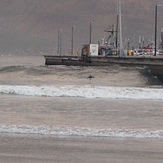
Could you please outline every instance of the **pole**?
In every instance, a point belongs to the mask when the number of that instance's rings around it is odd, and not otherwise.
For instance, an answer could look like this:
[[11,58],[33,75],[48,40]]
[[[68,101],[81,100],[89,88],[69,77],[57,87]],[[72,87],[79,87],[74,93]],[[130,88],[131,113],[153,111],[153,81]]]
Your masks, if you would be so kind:
[[60,28],[60,44],[59,42],[60,46],[59,45],[60,49],[59,52],[61,53],[59,53],[61,57],[62,51],[62,32]]
[[117,3],[117,18],[116,31],[116,49],[118,53],[118,35],[119,21],[119,7]]
[[121,12],[121,1],[119,1],[119,22],[120,32],[119,30],[120,36],[120,58],[123,54],[123,50],[122,37],[122,24],[121,15],[122,17]]
[[73,37],[74,33],[74,26],[72,26],[72,32],[71,45],[71,55],[73,55],[73,45],[74,37],[73,39],[74,35]]
[[127,47],[128,52],[130,49],[130,40],[128,38]]
[[58,30],[58,51],[57,52],[59,56],[60,53],[60,30]]
[[143,37],[139,36],[139,49],[141,49],[141,42],[142,38]]
[[157,46],[157,12],[158,6],[156,4],[155,9],[155,47],[154,56],[156,56]]
[[144,36],[142,39],[142,47],[144,50]]
[[90,23],[90,39],[89,43],[91,44],[92,31],[92,20]]
[[93,20],[91,21],[90,22],[90,40],[89,42],[91,45],[92,41],[92,23],[95,21]]

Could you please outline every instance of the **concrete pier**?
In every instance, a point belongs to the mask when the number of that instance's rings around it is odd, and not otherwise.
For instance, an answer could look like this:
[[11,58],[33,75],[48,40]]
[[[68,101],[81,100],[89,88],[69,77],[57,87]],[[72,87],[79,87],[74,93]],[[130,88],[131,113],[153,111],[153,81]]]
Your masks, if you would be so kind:
[[110,56],[106,57],[102,56],[82,56],[84,57],[78,56],[54,56],[46,55],[44,56],[45,60],[45,65],[57,65],[76,66],[109,66],[113,65],[130,66],[137,66],[141,67],[145,66],[148,67],[153,75],[158,77],[159,79],[163,81],[163,57],[161,56],[130,56],[126,57]]

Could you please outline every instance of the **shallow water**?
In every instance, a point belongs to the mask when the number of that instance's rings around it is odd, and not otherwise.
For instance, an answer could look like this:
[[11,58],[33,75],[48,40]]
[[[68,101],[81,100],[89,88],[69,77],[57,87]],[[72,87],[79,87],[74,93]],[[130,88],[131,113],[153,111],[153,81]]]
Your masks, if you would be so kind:
[[[9,56],[0,56],[0,124],[0,162],[6,163],[9,162],[28,162],[32,163],[41,162],[59,162],[63,163],[68,162],[92,162],[96,163],[101,162],[118,162],[122,163],[131,162],[150,162],[161,163],[163,159],[162,155],[163,147],[163,130],[162,126],[163,122],[162,84],[154,77],[150,74],[146,68],[112,67],[88,67],[44,66],[44,61],[43,56]],[[90,75],[95,77],[91,79],[87,78]],[[53,96],[48,96],[50,91]]]

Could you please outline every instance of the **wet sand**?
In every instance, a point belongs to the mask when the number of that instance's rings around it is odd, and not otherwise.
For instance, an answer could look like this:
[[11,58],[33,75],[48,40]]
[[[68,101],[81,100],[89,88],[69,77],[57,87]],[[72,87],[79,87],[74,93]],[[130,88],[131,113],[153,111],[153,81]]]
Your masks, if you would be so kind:
[[22,136],[8,136],[2,134],[0,137],[0,162],[3,163],[48,163],[146,163],[162,163],[163,159],[163,140],[143,140],[139,139],[139,140],[126,139],[122,140],[118,139],[109,139],[105,138],[101,139],[97,138],[79,138],[81,137],[72,138],[64,137],[64,138],[38,137],[31,136],[27,137]]
[[163,118],[163,105],[162,100],[139,100],[103,99],[93,99],[58,97],[38,97],[28,96],[8,95],[2,94],[0,100],[0,126],[3,124],[10,126],[14,125],[21,126],[27,126],[25,125],[36,126],[59,127],[72,128],[78,127],[79,128],[107,129],[111,128],[117,130],[121,129],[136,130],[140,130],[144,129],[152,131],[162,130]]
[[[144,128],[153,130],[153,129],[162,129],[162,101],[147,101],[141,100],[137,101],[133,100],[93,100],[94,104],[90,101],[86,99],[78,99],[74,100],[70,98],[64,98],[64,104],[62,98],[51,98],[39,97],[35,98],[31,97],[21,97],[9,95],[1,95],[1,121],[1,125],[5,122],[10,125],[15,124],[13,125],[29,124],[34,126],[37,125],[42,124],[50,126],[54,125],[67,126],[78,126],[106,128],[112,127],[117,128],[139,129]],[[135,138],[134,139],[128,138],[93,137],[77,136],[55,136],[35,134],[30,135],[28,134],[20,134],[12,133],[6,134],[0,133],[0,163],[162,163],[163,159],[163,139]],[[85,109],[80,110],[84,104]],[[106,106],[110,107],[105,111]],[[155,107],[155,111],[151,109]],[[68,107],[64,107],[68,104]]]

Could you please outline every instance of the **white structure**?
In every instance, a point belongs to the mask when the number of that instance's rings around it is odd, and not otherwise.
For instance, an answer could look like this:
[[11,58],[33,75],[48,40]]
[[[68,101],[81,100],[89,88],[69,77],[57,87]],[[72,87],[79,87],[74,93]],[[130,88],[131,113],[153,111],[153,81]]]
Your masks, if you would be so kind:
[[98,47],[99,49],[98,45],[99,44],[90,44],[90,56],[98,56]]

